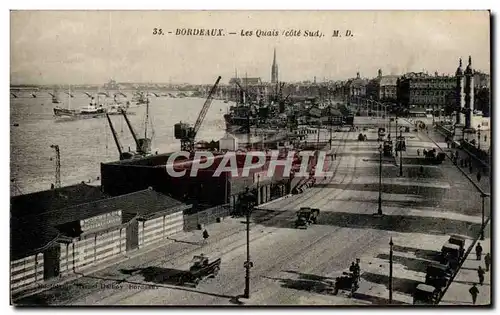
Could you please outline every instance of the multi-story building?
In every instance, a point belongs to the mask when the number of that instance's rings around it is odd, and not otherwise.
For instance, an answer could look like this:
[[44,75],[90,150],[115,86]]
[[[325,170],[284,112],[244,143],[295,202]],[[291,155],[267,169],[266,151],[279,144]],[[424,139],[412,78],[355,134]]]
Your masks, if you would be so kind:
[[399,76],[395,75],[387,75],[385,76],[381,76],[379,80],[378,99],[381,101],[396,101],[397,99],[397,82],[399,78]]
[[436,110],[444,108],[449,100],[450,96],[455,95],[456,83],[456,78],[451,76],[438,75],[437,73],[433,76],[427,74],[422,72],[418,73],[412,72],[404,75],[397,80],[397,95],[398,101],[403,107],[407,109],[416,107]]
[[369,82],[367,79],[360,78],[360,74],[361,73],[357,72],[356,78],[351,79],[347,80],[347,81],[344,86],[344,95],[350,98],[353,97],[366,97],[367,95],[367,86]]
[[490,75],[476,70],[474,70],[474,83],[475,89],[484,88],[490,88]]

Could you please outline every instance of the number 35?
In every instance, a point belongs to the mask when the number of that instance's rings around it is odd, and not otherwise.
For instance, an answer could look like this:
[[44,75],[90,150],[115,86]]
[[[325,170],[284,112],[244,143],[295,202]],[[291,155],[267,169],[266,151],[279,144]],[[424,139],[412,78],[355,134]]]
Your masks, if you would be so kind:
[[160,29],[156,28],[153,28],[153,35],[162,35],[164,34],[161,28]]

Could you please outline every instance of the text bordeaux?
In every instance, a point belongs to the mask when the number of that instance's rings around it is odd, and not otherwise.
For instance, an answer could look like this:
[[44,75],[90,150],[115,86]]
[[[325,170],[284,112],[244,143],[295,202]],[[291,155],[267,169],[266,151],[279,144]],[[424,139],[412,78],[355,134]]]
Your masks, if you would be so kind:
[[180,36],[178,35],[185,36],[215,36],[213,37],[221,36],[225,36],[225,34],[224,29],[208,29],[188,28],[177,28],[175,34],[175,35]]

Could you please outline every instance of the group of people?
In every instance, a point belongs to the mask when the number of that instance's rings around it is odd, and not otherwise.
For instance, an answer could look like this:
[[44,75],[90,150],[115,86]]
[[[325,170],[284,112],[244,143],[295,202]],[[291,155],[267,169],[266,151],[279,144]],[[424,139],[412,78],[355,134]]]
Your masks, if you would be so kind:
[[[484,282],[484,276],[486,272],[489,272],[491,264],[491,257],[490,253],[487,253],[484,257],[485,269],[484,269],[480,266],[479,266],[477,271],[479,280],[479,284],[482,286]],[[478,294],[479,294],[479,290],[477,286],[475,282],[472,287],[468,290],[471,295],[473,303],[474,304],[476,303]],[[480,242],[479,241],[475,248],[476,256],[477,261],[481,261],[481,260],[483,249]]]

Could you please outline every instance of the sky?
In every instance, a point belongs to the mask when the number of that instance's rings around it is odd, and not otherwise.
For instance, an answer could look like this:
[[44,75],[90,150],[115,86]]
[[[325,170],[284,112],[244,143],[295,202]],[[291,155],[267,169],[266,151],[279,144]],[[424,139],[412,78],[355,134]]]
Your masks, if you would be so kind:
[[[490,20],[488,11],[11,11],[10,63],[11,84],[101,84],[113,79],[119,82],[134,82],[212,84],[218,75],[222,76],[222,82],[226,84],[238,69],[238,76],[261,77],[263,81],[270,81],[273,49],[276,49],[280,80],[289,82],[308,80],[342,80],[354,77],[358,71],[362,77],[375,77],[379,68],[385,74],[401,74],[412,71],[427,71],[431,73],[454,74],[461,56],[466,66],[468,55],[472,56],[473,69],[490,73]],[[183,28],[223,29],[226,35],[221,37],[175,36],[176,30]],[[284,37],[283,31],[320,31],[324,37]],[[277,30],[280,35],[256,38],[256,30]],[[173,34],[153,35],[154,28]],[[253,32],[253,36],[241,36],[241,30]],[[332,37],[334,30],[339,30],[342,37]],[[354,36],[344,36],[348,29]]]

